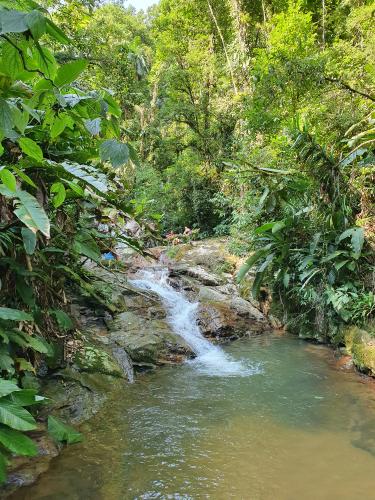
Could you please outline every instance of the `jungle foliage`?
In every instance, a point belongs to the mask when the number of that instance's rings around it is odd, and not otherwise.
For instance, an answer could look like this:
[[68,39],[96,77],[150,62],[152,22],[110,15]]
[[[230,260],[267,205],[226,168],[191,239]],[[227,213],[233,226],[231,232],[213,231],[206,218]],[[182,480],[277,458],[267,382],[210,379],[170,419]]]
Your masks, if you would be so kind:
[[[69,47],[71,41],[51,19],[47,11],[31,1],[1,2],[0,113],[1,160],[0,173],[0,289],[0,331],[1,339],[0,354],[1,386],[5,388],[0,401],[0,429],[2,450],[0,466],[3,481],[7,452],[31,454],[37,451],[28,438],[19,432],[35,429],[35,420],[23,406],[33,405],[43,399],[28,387],[30,376],[37,374],[41,359],[53,356],[57,345],[74,333],[74,325],[67,310],[66,287],[72,285],[99,302],[106,303],[99,291],[95,291],[82,264],[85,258],[99,262],[102,252],[111,247],[114,235],[100,233],[95,222],[107,219],[115,212],[117,225],[132,213],[133,208],[124,177],[124,166],[137,161],[132,144],[124,142],[121,127],[121,110],[110,90],[79,86],[75,83],[90,62],[82,58],[75,58],[59,63],[53,52],[54,47]],[[118,232],[115,238],[140,251],[140,243]]]
[[[121,231],[128,217],[159,223],[162,233],[183,231],[186,226],[205,235],[228,235],[232,251],[247,258],[238,278],[252,275],[254,297],[266,284],[278,298],[289,324],[314,332],[317,338],[339,343],[342,324],[372,322],[375,310],[374,286],[375,204],[374,172],[375,116],[374,4],[373,0],[164,0],[144,14],[120,3],[89,0],[1,0],[0,21],[0,335],[2,340],[0,348],[0,438],[3,468],[10,453],[35,453],[33,445],[22,432],[31,429],[14,424],[19,417],[33,426],[32,416],[24,407],[42,401],[27,385],[41,363],[75,332],[66,291],[70,286],[106,306],[105,296],[91,284],[89,273],[82,264],[86,259],[100,262],[102,253],[112,249],[116,239],[142,252],[143,244]],[[52,432],[68,441],[65,428],[51,420]],[[111,236],[99,230],[98,222],[111,222]]]

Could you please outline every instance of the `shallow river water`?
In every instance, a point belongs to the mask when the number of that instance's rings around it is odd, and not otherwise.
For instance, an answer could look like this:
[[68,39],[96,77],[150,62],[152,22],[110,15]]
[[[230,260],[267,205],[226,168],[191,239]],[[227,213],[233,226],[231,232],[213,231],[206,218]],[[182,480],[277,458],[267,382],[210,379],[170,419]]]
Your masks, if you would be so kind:
[[90,425],[85,427],[85,442],[67,448],[53,463],[49,471],[32,487],[19,491],[13,499],[101,499],[105,500],[134,499],[197,499],[302,500],[375,498],[375,388],[355,374],[343,372],[335,368],[330,351],[294,338],[265,335],[255,338],[235,342],[224,349],[231,357],[242,362],[246,375],[218,376],[199,370],[193,363],[158,370],[138,377],[135,384],[127,386]]

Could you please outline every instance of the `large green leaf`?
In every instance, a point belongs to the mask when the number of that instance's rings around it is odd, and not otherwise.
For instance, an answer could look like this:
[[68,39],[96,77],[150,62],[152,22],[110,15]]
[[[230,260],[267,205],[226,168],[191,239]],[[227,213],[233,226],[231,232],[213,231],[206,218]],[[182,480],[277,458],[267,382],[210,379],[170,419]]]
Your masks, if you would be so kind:
[[0,194],[6,197],[10,198],[14,198],[16,195],[16,193],[12,191],[6,186],[4,184],[0,184]]
[[47,19],[46,20],[46,30],[49,35],[59,42],[63,44],[70,44],[71,42],[69,39],[59,27],[54,24],[51,20]]
[[[58,66],[53,54],[46,46],[42,46],[36,43],[32,50],[32,58],[29,59],[28,62],[30,69],[34,69],[42,72],[48,80],[41,80],[35,88],[40,85],[46,88],[51,88],[52,84],[49,80],[53,79],[56,75]],[[38,87],[39,89],[42,87]]]
[[10,106],[9,105],[5,99],[0,98],[0,129],[4,134],[13,127],[13,118]]
[[84,60],[75,60],[77,61],[70,62],[65,64],[58,69],[54,82],[56,86],[61,87],[69,84],[76,80],[81,73],[86,69],[88,65],[88,61]]
[[254,298],[258,298],[259,293],[260,289],[264,276],[264,272],[258,272],[255,277],[252,287],[252,294]]
[[16,195],[16,193],[12,191],[6,186],[4,184],[0,184],[0,195],[2,195],[9,198],[14,198]]
[[22,151],[28,156],[38,161],[42,161],[43,159],[43,153],[40,147],[36,142],[29,138],[23,137],[18,141],[18,142]]
[[28,124],[29,118],[29,113],[20,109],[15,105],[11,103],[10,107],[12,115],[12,117],[14,125],[18,130],[23,135]]
[[34,430],[36,427],[36,423],[34,417],[25,409],[1,398],[0,401],[0,422],[8,426],[13,429],[24,431]]
[[33,232],[41,231],[48,239],[50,235],[50,222],[44,210],[40,205],[36,198],[27,192],[19,190],[17,192],[17,202],[16,200],[17,207],[14,211],[14,214]]
[[357,227],[355,228],[351,228],[343,232],[339,237],[338,241],[341,241],[345,239],[350,237],[351,239],[351,244],[353,251],[356,255],[356,257],[359,257],[361,253],[363,247],[364,241],[364,232],[363,228]]
[[34,40],[38,40],[46,31],[46,19],[43,15],[39,10],[33,10],[27,14],[25,20],[28,27],[34,39]]
[[275,223],[272,228],[272,233],[274,234],[286,227],[286,222],[282,220],[283,221],[279,221],[275,222]]
[[66,331],[72,329],[74,325],[70,317],[63,310],[53,309],[55,310],[50,310],[49,313],[54,316],[60,328]]
[[20,389],[15,382],[1,378],[0,379],[0,397],[2,397],[7,396],[7,395],[20,390]]
[[57,183],[53,183],[50,189],[51,193],[54,194],[53,200],[53,204],[55,208],[58,208],[65,200],[66,196],[66,192],[64,184],[61,182],[55,182]]
[[30,348],[34,350],[43,354],[50,355],[52,351],[52,349],[50,345],[44,338],[34,335],[33,336],[21,331],[17,330],[13,330],[9,334],[12,341],[25,348]]
[[36,235],[33,231],[28,228],[22,228],[21,231],[24,246],[25,250],[28,255],[32,255],[34,253],[36,245]]
[[0,34],[17,33],[21,33],[26,31],[30,28],[27,23],[27,14],[23,12],[16,10],[0,8]]
[[60,135],[65,129],[67,127],[71,128],[71,130],[74,126],[74,122],[72,118],[66,113],[60,113],[59,115],[55,116],[51,129],[51,138],[54,139]]
[[66,119],[65,115],[62,114],[55,117],[51,129],[51,139],[54,139],[58,137],[64,130],[66,126]]
[[101,118],[97,118],[93,119],[88,119],[84,120],[84,123],[85,127],[91,135],[96,136],[100,134],[101,128]]
[[50,415],[48,418],[48,430],[52,437],[58,442],[66,442],[70,444],[81,442],[83,438],[82,434],[77,431],[72,427],[65,424],[56,418]]
[[28,437],[22,433],[16,430],[11,429],[4,427],[0,427],[0,443],[6,448],[10,451],[19,455],[30,456],[35,456],[38,451],[35,443]]
[[31,287],[29,282],[27,281],[26,280],[24,276],[20,275],[18,275],[16,279],[16,289],[17,293],[21,298],[26,305],[30,308],[34,308],[35,306],[35,297],[33,288]]
[[100,259],[101,255],[100,251],[94,238],[88,232],[82,231],[75,236],[73,247],[76,252],[89,258],[97,262]]
[[263,257],[265,253],[263,249],[262,249],[255,252],[254,253],[254,254],[249,257],[241,267],[237,275],[237,282],[240,282],[245,276],[252,267]]
[[121,109],[119,105],[112,96],[109,92],[105,91],[103,95],[104,102],[105,101],[108,105],[108,112],[112,114],[117,117],[121,117]]
[[13,375],[15,372],[14,366],[14,362],[13,358],[9,355],[8,347],[5,345],[0,345],[0,367],[1,371],[7,372],[8,375]]
[[258,273],[263,273],[269,266],[272,262],[274,258],[275,254],[273,253],[271,253],[267,255],[264,261],[260,264],[258,269]]
[[13,170],[18,176],[20,178],[29,185],[35,188],[37,188],[36,184],[35,184],[29,176],[24,172],[14,165],[12,167]]
[[12,393],[2,400],[4,401],[8,401],[13,404],[18,406],[22,406],[22,407],[35,405],[45,401],[46,398],[41,396],[37,395],[37,391],[34,389],[22,389]]
[[6,320],[17,321],[33,321],[33,317],[29,314],[21,310],[4,307],[0,307],[0,319]]
[[106,176],[99,171],[92,167],[88,165],[82,165],[66,162],[60,164],[64,169],[67,172],[78,179],[82,180],[89,185],[95,188],[102,193],[107,193],[108,189]]
[[6,187],[11,191],[15,192],[16,190],[16,179],[14,175],[7,169],[3,168],[5,169],[0,170],[0,178]]
[[259,227],[255,229],[255,233],[258,234],[262,234],[260,233],[266,232],[273,229],[272,228],[278,223],[276,222],[268,222],[270,223],[266,223]]
[[103,161],[109,161],[114,168],[118,168],[127,163],[129,159],[129,149],[127,145],[116,140],[112,139],[106,141],[101,144],[100,149],[100,156]]

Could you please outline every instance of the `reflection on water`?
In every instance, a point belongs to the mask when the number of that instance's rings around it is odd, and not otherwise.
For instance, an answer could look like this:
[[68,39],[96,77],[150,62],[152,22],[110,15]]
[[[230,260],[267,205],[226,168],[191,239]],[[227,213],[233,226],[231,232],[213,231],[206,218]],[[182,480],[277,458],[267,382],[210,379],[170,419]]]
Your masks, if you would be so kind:
[[250,377],[208,377],[190,364],[178,367],[165,368],[141,377],[89,425],[84,443],[67,448],[35,486],[17,493],[13,499],[107,499],[196,499],[303,500],[372,498],[375,494],[375,393],[371,384],[363,384],[357,375],[336,371],[328,360],[327,350],[309,345],[297,339],[263,336],[234,343],[225,349],[235,359],[258,364],[263,368]]

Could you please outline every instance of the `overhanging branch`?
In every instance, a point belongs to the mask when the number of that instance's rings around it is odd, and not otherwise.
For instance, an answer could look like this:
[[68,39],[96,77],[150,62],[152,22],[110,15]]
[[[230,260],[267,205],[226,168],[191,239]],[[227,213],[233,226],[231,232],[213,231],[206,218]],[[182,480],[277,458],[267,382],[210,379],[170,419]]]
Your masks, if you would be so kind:
[[375,102],[375,97],[371,96],[371,95],[353,88],[351,86],[344,82],[338,79],[328,77],[324,77],[324,80],[328,82],[336,84],[352,93],[354,93]]

